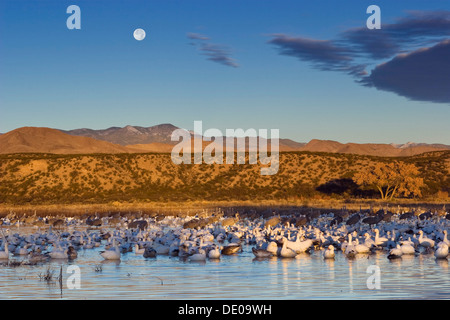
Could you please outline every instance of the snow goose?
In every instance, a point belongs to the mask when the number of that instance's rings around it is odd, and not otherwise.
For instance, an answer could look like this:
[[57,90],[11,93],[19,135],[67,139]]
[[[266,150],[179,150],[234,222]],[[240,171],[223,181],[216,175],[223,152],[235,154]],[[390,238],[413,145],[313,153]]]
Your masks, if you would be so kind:
[[189,256],[189,260],[192,261],[205,261],[206,259],[206,252],[205,250],[200,248],[197,252]]
[[68,259],[68,249],[63,250],[63,249],[59,247],[57,248],[56,248],[50,252],[48,254],[50,258],[55,259]]
[[273,255],[277,255],[278,251],[278,247],[276,242],[272,241],[266,244],[268,245],[264,248],[265,247],[261,248],[264,249],[273,254]]
[[106,260],[120,260],[121,256],[121,254],[119,248],[116,244],[115,239],[113,239],[112,247],[109,249],[105,251],[100,251],[100,255]]
[[361,254],[370,253],[370,248],[368,247],[364,244],[360,244],[358,239],[355,239],[355,241],[354,248],[357,253]]
[[216,246],[212,248],[208,253],[208,258],[211,259],[220,259],[221,254],[220,249],[218,246]]
[[406,255],[414,255],[415,253],[415,248],[413,242],[412,242],[409,237],[409,241],[404,241],[402,242],[400,247],[403,254]]
[[329,248],[325,250],[323,255],[324,259],[333,259],[335,258],[335,254],[334,250],[335,250],[333,245],[329,245],[328,247]]
[[368,247],[369,249],[376,246],[375,243],[375,242],[371,237],[369,233],[365,233],[364,236],[365,238],[364,245]]
[[9,253],[8,244],[5,240],[4,245],[4,249],[5,249],[4,251],[0,251],[0,259],[6,260],[4,259],[9,259]]
[[442,242],[440,242],[437,246],[435,251],[435,255],[436,259],[446,259],[449,254],[449,247],[446,243]]
[[419,245],[425,248],[430,248],[434,247],[435,243],[435,241],[426,237],[423,236],[423,231],[421,230],[419,230],[419,236],[418,241],[419,239]]
[[341,243],[340,249],[341,249],[344,254],[345,251],[347,246],[353,242],[351,241],[352,237],[351,234],[348,234],[348,239],[347,241],[343,235],[339,240]]
[[447,230],[444,230],[443,233],[443,242],[448,246],[450,246],[450,240],[448,238],[448,234]]
[[348,241],[346,245],[345,246],[344,253],[348,258],[352,258],[355,257],[356,253],[355,245],[353,243],[352,239],[352,235],[350,234],[348,234]]
[[144,251],[145,253],[145,248],[140,248],[139,244],[136,243],[135,246],[135,254],[138,255],[143,255]]
[[286,247],[296,252],[297,253],[303,253],[309,251],[309,250],[313,245],[313,241],[310,239],[302,240],[300,239],[300,235],[298,234],[295,242],[289,241],[286,242]]
[[400,257],[404,254],[403,253],[399,244],[397,244],[396,248],[390,250],[388,257],[388,259],[393,259],[402,258]]
[[387,245],[388,239],[385,237],[380,237],[379,234],[379,230],[377,229],[375,229],[375,239],[374,241],[376,246],[381,247],[383,247]]
[[292,258],[296,256],[297,254],[294,250],[287,248],[287,243],[286,238],[283,242],[283,245],[280,252],[280,257],[285,258]]

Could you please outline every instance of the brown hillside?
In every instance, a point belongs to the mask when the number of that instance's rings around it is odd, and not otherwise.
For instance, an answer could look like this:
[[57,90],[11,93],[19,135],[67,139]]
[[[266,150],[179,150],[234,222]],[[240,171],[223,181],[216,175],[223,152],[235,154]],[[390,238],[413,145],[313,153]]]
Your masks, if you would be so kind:
[[[69,155],[31,154],[0,155],[0,203],[22,204],[27,203],[107,203],[113,201],[184,201],[189,200],[212,201],[302,199],[326,195],[333,193],[347,197],[360,197],[366,195],[352,180],[353,175],[362,168],[379,163],[391,162],[390,158],[374,157],[357,155],[302,152],[280,153],[279,170],[275,175],[262,176],[260,171],[261,165],[237,164],[210,165],[206,164],[177,165],[172,162],[170,154],[134,154],[130,153],[114,154]],[[442,196],[448,195],[449,190],[450,150],[406,158],[397,159],[417,166],[425,184],[422,194],[433,197],[440,192]],[[375,190],[373,194],[375,198],[379,196]]]
[[[132,152],[139,153],[153,152],[158,153],[170,153],[174,147],[174,145],[165,143],[152,143],[148,144],[141,144],[129,145],[125,146]],[[210,148],[214,147],[216,151],[226,152],[227,150],[225,138],[222,146],[216,142],[212,141],[203,141],[202,145],[203,149],[207,146],[211,144]],[[282,141],[288,139],[280,139],[279,144],[279,151],[282,152],[297,151],[298,147],[292,144],[287,144]],[[198,150],[194,146],[194,139],[191,139],[191,152]],[[258,150],[256,145],[250,144],[250,150],[254,151]],[[270,151],[271,149],[270,139],[267,143],[267,150]],[[236,138],[235,141],[235,151],[242,151],[237,146]],[[249,149],[248,139],[247,138],[245,150],[248,151]]]
[[129,145],[125,146],[132,152],[139,153],[170,153],[172,150],[174,146],[170,144],[162,143],[158,143],[154,142],[156,143],[142,144]]
[[68,154],[109,153],[127,153],[130,151],[127,148],[107,142],[101,141],[86,137],[81,137],[69,135],[55,129],[35,127],[22,127],[4,134],[0,136],[0,153],[4,154],[15,153],[45,153]]
[[309,142],[303,147],[299,149],[303,151],[320,152],[329,152],[334,153],[342,147],[342,144],[336,141],[328,140],[322,140],[314,139]]

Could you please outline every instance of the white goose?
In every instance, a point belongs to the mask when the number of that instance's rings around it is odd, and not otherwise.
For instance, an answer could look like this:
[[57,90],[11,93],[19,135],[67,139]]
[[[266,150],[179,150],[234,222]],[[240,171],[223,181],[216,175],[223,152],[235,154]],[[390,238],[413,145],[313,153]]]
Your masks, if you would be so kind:
[[216,246],[208,252],[208,258],[211,259],[220,259],[221,255],[221,251],[220,247]]
[[450,246],[450,240],[448,238],[447,234],[448,234],[447,230],[444,230],[443,233],[444,237],[443,235],[443,241],[446,245],[447,243],[447,246]]
[[[266,244],[268,245],[265,247],[265,251],[266,250],[274,255],[277,255],[278,251],[278,247],[276,242],[272,241]],[[263,248],[264,250],[264,247]]]
[[285,258],[292,258],[296,256],[297,254],[294,250],[287,248],[287,242],[286,238],[284,238],[283,245],[280,252],[280,257]]
[[352,239],[352,235],[350,234],[348,234],[348,240],[347,244],[344,247],[344,253],[347,257],[351,258],[355,256],[357,252],[356,251],[355,246],[353,243]]
[[435,255],[436,259],[446,259],[449,254],[449,246],[444,242],[440,242],[437,246],[436,250],[435,251]]
[[325,250],[323,255],[324,259],[333,259],[335,258],[335,254],[334,250],[335,250],[333,245],[329,245],[328,247],[329,248]]
[[139,244],[136,243],[135,246],[135,254],[138,255],[142,255],[145,251],[145,247],[141,248],[140,249]]
[[6,260],[4,259],[9,259],[9,253],[8,244],[5,240],[4,245],[4,249],[5,249],[4,251],[0,251],[0,259]]
[[424,237],[423,232],[422,230],[419,230],[419,236],[418,241],[419,239],[419,245],[425,248],[430,248],[434,247],[435,243],[435,241],[426,237]]
[[206,252],[205,250],[200,248],[201,249],[198,249],[197,253],[193,253],[193,254],[189,256],[189,260],[192,261],[205,261],[206,259]]
[[368,247],[364,244],[360,244],[358,239],[355,239],[355,243],[354,248],[357,253],[361,254],[370,253],[370,248]]
[[68,259],[68,249],[63,250],[62,248],[58,248],[47,254],[53,259]]
[[115,239],[113,239],[112,247],[109,249],[105,251],[100,251],[100,255],[106,260],[119,260],[121,259],[121,255],[119,247],[116,244]]
[[404,254],[403,253],[399,244],[397,244],[396,248],[390,250],[388,257],[388,259],[393,259],[402,258],[400,257]]
[[411,240],[402,242],[400,247],[404,255],[414,255],[415,253],[415,249]]
[[298,234],[295,242],[291,241],[286,241],[286,246],[287,248],[292,250],[297,253],[303,253],[307,251],[308,249],[312,247],[313,243],[312,239],[300,240],[300,235]]
[[375,239],[374,241],[376,246],[381,247],[383,247],[387,245],[388,239],[385,237],[380,237],[379,234],[379,230],[377,229],[375,229]]
[[364,235],[365,238],[364,245],[368,247],[369,248],[375,247],[376,246],[375,241],[371,238],[370,234],[366,232]]

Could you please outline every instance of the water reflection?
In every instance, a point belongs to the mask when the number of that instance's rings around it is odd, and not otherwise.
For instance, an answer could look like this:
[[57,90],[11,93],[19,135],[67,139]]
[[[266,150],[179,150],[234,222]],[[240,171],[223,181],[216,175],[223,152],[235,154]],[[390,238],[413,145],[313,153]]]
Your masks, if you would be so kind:
[[350,258],[352,259],[347,259],[348,267],[348,275],[349,289],[350,293],[353,293],[353,268],[354,258]]
[[441,268],[442,268],[443,271],[448,271],[448,260],[446,259],[436,259],[436,264]]
[[390,259],[389,262],[392,266],[395,266],[398,270],[401,267],[402,263],[402,258],[397,258],[395,259]]
[[121,260],[104,260],[100,261],[100,264],[103,265],[110,265],[119,266],[121,264]]
[[325,263],[327,264],[328,270],[328,277],[326,277],[330,280],[334,280],[335,278],[335,270],[334,272],[335,259],[324,259]]
[[415,263],[416,257],[413,255],[403,255],[401,258],[401,265],[404,267],[410,267],[414,265]]

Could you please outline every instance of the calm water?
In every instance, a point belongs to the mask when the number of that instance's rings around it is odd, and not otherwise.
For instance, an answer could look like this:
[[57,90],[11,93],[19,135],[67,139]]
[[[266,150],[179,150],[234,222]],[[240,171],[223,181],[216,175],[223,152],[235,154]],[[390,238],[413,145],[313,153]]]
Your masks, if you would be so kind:
[[[99,253],[103,246],[95,249],[78,251],[78,258],[72,262],[54,260],[34,266],[0,267],[0,299],[175,299],[450,299],[450,275],[448,261],[436,261],[432,254],[413,257],[407,257],[394,261],[388,260],[386,252],[381,252],[368,256],[361,256],[350,260],[337,251],[335,261],[325,261],[322,257],[322,252],[300,255],[292,259],[275,258],[268,260],[255,260],[250,246],[243,246],[244,252],[234,256],[224,256],[218,261],[195,262],[183,261],[177,257],[159,256],[155,259],[146,259],[131,252],[123,255],[120,262],[105,262]],[[81,289],[67,289],[66,281],[70,274],[66,273],[67,267],[75,264],[81,269]],[[370,265],[377,265],[380,269],[381,289],[367,289],[367,279],[373,274],[366,271]],[[54,271],[54,281],[48,282],[40,279],[39,275],[45,273],[48,268]],[[61,292],[57,279],[61,265],[63,269],[63,287]]]

